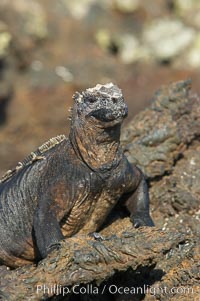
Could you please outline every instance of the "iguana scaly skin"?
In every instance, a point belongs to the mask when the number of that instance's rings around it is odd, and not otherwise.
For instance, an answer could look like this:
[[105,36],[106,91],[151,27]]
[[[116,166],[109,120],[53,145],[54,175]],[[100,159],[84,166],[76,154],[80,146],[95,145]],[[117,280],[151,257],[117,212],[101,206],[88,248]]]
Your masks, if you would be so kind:
[[62,135],[51,139],[40,147],[23,161],[18,163],[15,169],[7,172],[0,182],[0,262],[12,267],[20,266],[37,260],[46,257],[51,250],[59,245],[59,241],[66,237],[70,237],[77,233],[92,233],[99,229],[112,209],[118,201],[123,202],[130,212],[130,217],[135,227],[143,225],[154,226],[153,222],[149,214],[149,199],[147,186],[141,171],[129,163],[120,146],[120,130],[122,122],[128,112],[121,90],[111,83],[104,85],[98,85],[81,93],[74,93],[74,104],[71,115],[71,126],[69,138]]

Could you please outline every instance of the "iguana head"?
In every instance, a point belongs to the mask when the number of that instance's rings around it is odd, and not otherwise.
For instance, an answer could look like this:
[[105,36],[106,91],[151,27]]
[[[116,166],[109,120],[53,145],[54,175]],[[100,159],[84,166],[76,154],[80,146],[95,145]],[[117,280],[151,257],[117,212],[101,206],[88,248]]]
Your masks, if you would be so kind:
[[111,127],[117,124],[121,124],[123,120],[128,114],[128,109],[126,104],[125,104],[123,96],[121,90],[117,86],[112,83],[110,83],[103,85],[98,84],[93,88],[89,88],[81,93],[76,92],[73,97],[75,102],[74,105],[72,117],[72,122],[74,117],[87,123],[94,124],[103,127],[108,128],[106,127]]

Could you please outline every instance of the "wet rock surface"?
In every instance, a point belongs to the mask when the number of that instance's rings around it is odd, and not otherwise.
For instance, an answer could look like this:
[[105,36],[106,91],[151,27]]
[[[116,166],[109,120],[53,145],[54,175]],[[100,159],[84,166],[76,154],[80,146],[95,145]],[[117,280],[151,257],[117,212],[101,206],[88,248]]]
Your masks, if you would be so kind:
[[[135,150],[132,145],[150,147],[152,138],[156,147],[152,150],[140,149],[140,167],[147,171],[146,175],[149,181],[151,200],[151,212],[157,228],[146,228],[134,229],[125,213],[122,215],[122,208],[117,208],[112,212],[113,222],[105,225],[98,237],[80,236],[75,236],[63,242],[60,249],[54,252],[46,259],[40,262],[38,266],[31,265],[11,271],[1,266],[0,273],[0,291],[3,300],[75,300],[103,300],[147,300],[198,300],[199,288],[199,282],[200,242],[199,238],[200,210],[199,170],[200,130],[198,119],[200,115],[198,110],[200,98],[190,93],[190,81],[182,81],[161,88],[154,96],[151,106],[139,114],[124,128],[122,141],[128,151],[129,158],[135,158]],[[59,283],[61,288],[67,286],[67,294],[64,298],[53,290],[42,290],[37,291],[37,287],[51,286]],[[156,174],[151,160],[147,162],[146,158],[150,157],[146,152],[154,153],[155,166],[162,149],[164,150],[163,168],[156,168]],[[74,285],[87,292],[83,294],[74,294],[73,289]],[[165,127],[164,137],[159,134],[162,127]],[[159,135],[153,134],[151,129],[157,129]],[[123,290],[114,293],[115,287]],[[166,139],[169,140],[165,147]]]
[[126,153],[130,161],[140,166],[146,176],[150,178],[158,177],[172,171],[175,162],[182,154],[184,149],[198,136],[200,120],[200,105],[199,98],[195,95],[190,95],[190,80],[188,80],[162,87],[161,89],[156,92],[153,98],[151,106],[136,116],[130,123],[128,128],[124,131],[121,139],[124,146],[125,144]]

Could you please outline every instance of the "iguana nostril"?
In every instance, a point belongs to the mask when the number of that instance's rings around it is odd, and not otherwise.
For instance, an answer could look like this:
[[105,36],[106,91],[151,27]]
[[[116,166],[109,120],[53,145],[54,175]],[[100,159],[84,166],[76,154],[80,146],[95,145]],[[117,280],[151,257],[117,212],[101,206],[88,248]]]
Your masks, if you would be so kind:
[[113,103],[117,103],[118,99],[115,97],[112,98]]

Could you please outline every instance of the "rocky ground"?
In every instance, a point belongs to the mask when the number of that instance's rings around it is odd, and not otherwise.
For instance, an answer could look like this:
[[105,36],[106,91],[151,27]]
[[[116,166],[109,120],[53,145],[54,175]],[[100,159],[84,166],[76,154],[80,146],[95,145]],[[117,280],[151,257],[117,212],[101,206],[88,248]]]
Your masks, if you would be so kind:
[[[200,243],[199,227],[200,223],[199,157],[200,143],[200,98],[190,92],[191,81],[182,81],[163,87],[155,94],[151,106],[137,115],[124,129],[122,135],[122,144],[130,161],[136,163],[146,174],[150,189],[151,203],[151,212],[157,228],[143,227],[139,229],[134,229],[124,209],[118,206],[114,209],[100,232],[101,239],[97,240],[87,235],[78,235],[63,242],[59,251],[55,251],[37,265],[31,265],[9,271],[4,265],[0,269],[0,295],[3,300],[81,300],[120,300],[198,300],[200,287],[199,283]],[[66,294],[62,297],[63,291],[64,286]]]
[[[198,300],[199,282],[199,207],[200,199],[199,182],[199,115],[199,100],[195,93],[200,94],[200,38],[199,34],[200,22],[200,2],[195,0],[142,1],[136,0],[86,0],[82,1],[24,0],[2,0],[0,6],[0,176],[8,169],[13,167],[29,153],[49,138],[68,131],[69,125],[67,109],[72,105],[72,93],[102,82],[114,81],[122,88],[129,107],[129,116],[122,135],[122,142],[129,160],[139,165],[147,176],[150,187],[152,214],[159,230],[152,231],[144,230],[140,240],[136,233],[129,232],[141,246],[131,246],[135,259],[127,258],[122,251],[122,263],[111,263],[99,277],[92,278],[101,281],[109,277],[107,284],[114,283],[119,286],[137,287],[143,285],[150,285],[157,293],[112,295],[107,292],[103,296],[103,300]],[[19,270],[16,274],[1,267],[1,284],[7,300],[23,300],[19,293],[15,295],[15,287],[27,291],[27,286],[22,286],[23,273],[30,276],[34,285],[42,279],[33,266],[28,271]],[[113,231],[126,241],[122,230],[131,228],[128,219],[120,220],[120,214],[116,212],[118,218],[113,226],[105,229],[103,233],[106,236]],[[190,82],[184,82],[160,89],[152,99],[152,95],[162,84],[192,77],[192,94],[189,90]],[[189,293],[165,293],[157,288],[161,287],[169,289],[173,287],[189,288]],[[81,274],[71,283],[59,278],[59,284],[68,285],[81,282]],[[142,244],[146,240],[149,247],[139,259],[138,254],[142,252]],[[88,296],[76,296],[76,300],[86,300],[98,297]],[[135,114],[148,106],[148,108],[132,119]],[[27,300],[36,300],[30,293]],[[85,277],[84,284],[93,280]],[[66,298],[75,301],[75,295]],[[32,276],[31,272],[36,273],[36,281]],[[128,267],[134,268],[125,272]],[[121,252],[119,247],[115,252]],[[115,273],[115,269],[122,272]],[[133,250],[137,248],[137,254]]]

